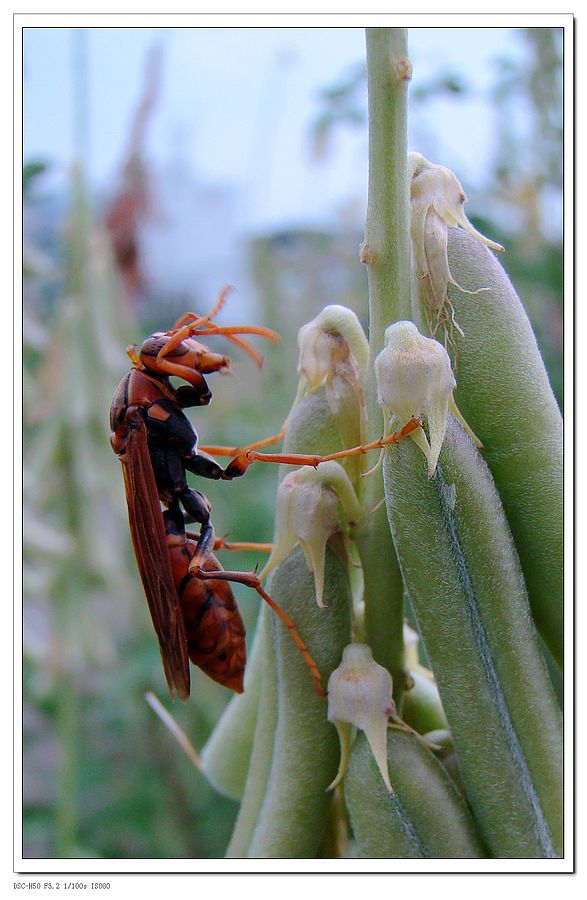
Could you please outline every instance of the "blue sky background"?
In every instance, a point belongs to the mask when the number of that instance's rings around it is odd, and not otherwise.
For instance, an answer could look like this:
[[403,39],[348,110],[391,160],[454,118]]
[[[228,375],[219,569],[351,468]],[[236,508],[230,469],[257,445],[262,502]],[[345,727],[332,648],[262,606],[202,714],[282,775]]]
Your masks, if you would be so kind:
[[[147,160],[158,168],[180,159],[203,183],[233,185],[238,189],[240,224],[248,230],[313,223],[327,224],[341,214],[363,219],[367,185],[366,130],[340,129],[326,162],[311,158],[310,129],[320,109],[318,92],[345,77],[366,55],[362,28],[133,29],[97,28],[86,31],[88,85],[82,147],[90,180],[95,189],[110,191],[127,143],[129,123],[142,89],[146,54],[155,43],[163,46],[163,71],[161,95],[147,133]],[[420,107],[412,105],[410,148],[424,151],[435,161],[453,167],[470,195],[483,184],[493,149],[493,110],[484,95],[494,78],[493,60],[502,55],[519,57],[525,50],[516,29],[416,29],[409,30],[409,49],[414,69],[414,87],[449,69],[464,76],[473,90],[470,99],[437,99]],[[46,158],[54,164],[52,180],[65,179],[75,153],[74,100],[79,81],[74,68],[75,37],[69,28],[31,29],[25,31],[25,158]],[[524,109],[519,109],[519,128],[524,129]]]

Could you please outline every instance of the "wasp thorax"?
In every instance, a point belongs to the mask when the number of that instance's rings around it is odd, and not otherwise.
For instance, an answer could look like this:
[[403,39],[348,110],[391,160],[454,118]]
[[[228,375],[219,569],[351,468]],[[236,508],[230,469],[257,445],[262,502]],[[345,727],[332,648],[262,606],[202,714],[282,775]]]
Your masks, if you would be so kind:
[[305,379],[309,390],[314,390],[336,375],[338,370],[351,367],[355,369],[357,379],[365,371],[369,357],[368,343],[359,321],[354,312],[340,305],[329,305],[313,320],[301,328],[298,335],[298,343],[300,351],[298,370]]
[[328,718],[337,728],[341,745],[341,763],[337,777],[331,786],[335,786],[344,776],[349,752],[352,726],[362,730],[365,734],[388,791],[392,793],[387,764],[387,729],[389,717],[395,714],[395,706],[392,695],[393,681],[389,671],[374,661],[370,646],[363,644],[351,644],[344,649],[341,664],[331,674],[328,684]]

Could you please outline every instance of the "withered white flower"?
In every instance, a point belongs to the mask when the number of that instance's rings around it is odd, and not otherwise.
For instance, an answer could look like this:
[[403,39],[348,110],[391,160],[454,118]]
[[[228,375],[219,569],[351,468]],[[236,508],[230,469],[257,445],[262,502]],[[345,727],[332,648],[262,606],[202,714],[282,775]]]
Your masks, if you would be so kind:
[[463,333],[454,317],[454,312],[448,296],[448,285],[453,284],[466,293],[474,294],[487,289],[481,285],[477,291],[467,291],[458,285],[451,274],[448,257],[448,227],[459,227],[490,248],[500,251],[505,248],[487,238],[474,228],[465,215],[463,207],[467,198],[460,183],[452,171],[443,166],[432,164],[419,153],[409,153],[408,157],[411,203],[411,230],[415,275],[427,301],[431,333],[435,334],[440,327],[444,326],[447,343],[453,343],[453,330]]
[[363,374],[367,366],[369,358],[369,348],[367,339],[356,315],[352,310],[340,305],[329,305],[324,308],[316,318],[302,327],[298,335],[298,344],[300,352],[298,370],[305,380],[309,390],[313,390],[337,376],[358,378]]
[[346,771],[350,750],[352,727],[358,728],[364,732],[389,794],[393,793],[387,762],[387,732],[388,720],[396,711],[392,695],[393,683],[391,675],[385,668],[374,661],[370,646],[363,644],[350,644],[344,650],[341,664],[332,672],[328,684],[328,718],[337,728],[341,750],[341,758],[337,776],[328,788],[332,789],[340,783]]
[[411,436],[427,458],[429,478],[434,474],[446,432],[448,412],[452,412],[478,446],[482,446],[459,412],[453,397],[453,392],[456,385],[449,356],[444,346],[434,339],[421,335],[413,322],[401,321],[389,326],[385,333],[385,346],[374,361],[379,404],[384,411],[385,429],[388,433],[390,415],[396,416],[402,428],[411,418],[423,416],[428,424],[429,442],[423,429],[416,429]]
[[323,595],[326,545],[328,541],[340,528],[339,505],[343,508],[347,521],[360,522],[364,516],[364,512],[357,499],[348,475],[338,462],[329,461],[320,465],[318,469],[304,467],[288,474],[279,485],[276,500],[276,537],[270,557],[260,576],[264,577],[285,559],[298,542],[302,546],[310,570],[314,575],[317,605],[324,608]]

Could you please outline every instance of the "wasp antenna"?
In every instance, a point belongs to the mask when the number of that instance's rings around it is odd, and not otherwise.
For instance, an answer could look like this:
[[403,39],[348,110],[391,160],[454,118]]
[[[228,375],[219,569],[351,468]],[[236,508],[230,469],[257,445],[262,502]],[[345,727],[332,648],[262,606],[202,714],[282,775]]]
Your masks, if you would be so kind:
[[208,321],[218,313],[223,307],[227,299],[231,293],[237,293],[237,289],[232,285],[226,283],[221,289],[215,304],[208,314],[204,317],[204,321]]

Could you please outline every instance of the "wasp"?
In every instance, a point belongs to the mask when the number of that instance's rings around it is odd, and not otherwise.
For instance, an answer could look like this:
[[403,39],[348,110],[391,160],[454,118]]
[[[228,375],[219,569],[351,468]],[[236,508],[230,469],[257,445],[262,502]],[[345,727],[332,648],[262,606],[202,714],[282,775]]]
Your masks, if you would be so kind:
[[[244,448],[206,448],[215,454],[235,457],[225,469],[198,447],[198,437],[183,409],[209,405],[212,395],[204,375],[231,370],[230,357],[213,352],[197,338],[221,334],[245,352],[260,366],[263,358],[242,335],[255,334],[276,342],[279,335],[261,326],[217,326],[212,319],[223,305],[229,289],[224,288],[212,310],[205,316],[187,312],[168,332],[155,332],[144,341],[138,352],[134,345],[126,349],[133,366],[117,387],[110,410],[111,446],[122,464],[132,543],[160,649],[164,671],[172,698],[189,699],[190,690],[189,660],[204,670],[210,677],[241,693],[246,659],[245,630],[229,582],[248,584],[274,609],[289,630],[310,671],[318,693],[324,695],[319,670],[291,620],[263,588],[255,572],[225,572],[213,554],[214,546],[224,546],[216,537],[211,518],[211,505],[203,493],[188,486],[187,472],[214,480],[231,480],[242,475],[254,460],[316,466],[328,459],[337,459],[395,442],[420,425],[415,420],[399,432],[372,443],[326,456],[295,454],[265,454],[257,451],[282,436],[277,435]],[[199,524],[199,534],[186,532],[185,521]],[[186,382],[178,387],[171,385],[171,376]]]

